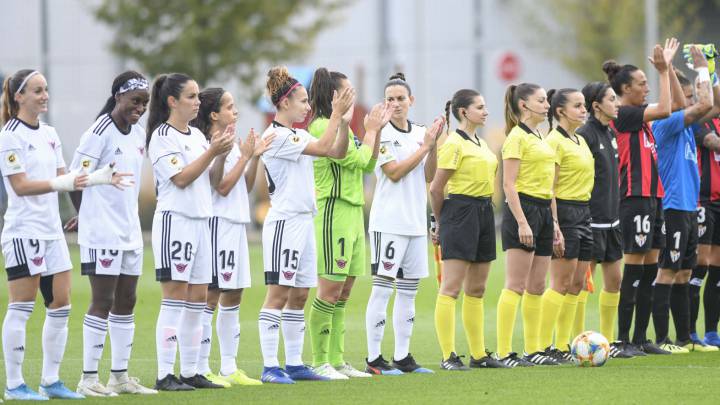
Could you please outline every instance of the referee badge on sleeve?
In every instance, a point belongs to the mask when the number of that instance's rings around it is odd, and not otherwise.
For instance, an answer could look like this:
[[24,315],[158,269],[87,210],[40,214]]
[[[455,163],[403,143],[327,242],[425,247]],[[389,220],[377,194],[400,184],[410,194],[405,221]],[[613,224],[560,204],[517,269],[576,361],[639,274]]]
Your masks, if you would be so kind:
[[9,168],[14,169],[18,169],[22,166],[21,165],[19,157],[14,151],[9,151],[6,156],[6,160],[8,167]]

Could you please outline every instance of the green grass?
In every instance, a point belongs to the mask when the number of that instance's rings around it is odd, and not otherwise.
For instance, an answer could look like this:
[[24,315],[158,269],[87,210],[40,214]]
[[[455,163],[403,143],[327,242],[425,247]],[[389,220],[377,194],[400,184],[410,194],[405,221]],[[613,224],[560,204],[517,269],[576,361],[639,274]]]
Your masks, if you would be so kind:
[[[196,401],[211,403],[276,403],[282,400],[297,403],[439,403],[474,403],[482,401],[504,402],[561,403],[693,403],[716,400],[720,392],[720,353],[646,357],[629,360],[611,360],[603,368],[583,369],[568,366],[505,370],[476,370],[465,373],[451,373],[438,370],[440,355],[433,324],[434,303],[437,287],[433,278],[422,281],[417,301],[416,323],[411,349],[417,361],[438,371],[436,375],[412,375],[333,382],[300,383],[293,386],[236,387],[223,390],[207,390],[188,393],[162,393],[157,396],[140,398],[128,396],[84,402],[121,403],[176,403]],[[151,250],[146,249],[144,273],[139,284],[136,317],[137,326],[130,371],[146,385],[153,386],[156,375],[156,364],[154,334],[160,299],[160,286],[154,279]],[[253,287],[246,291],[241,309],[241,339],[238,362],[251,376],[258,377],[262,367],[257,328],[257,317],[265,292],[262,280],[261,251],[258,245],[251,246]],[[74,271],[69,340],[60,376],[70,388],[74,388],[82,371],[82,320],[88,304],[90,291],[87,280],[79,275],[79,268]],[[366,352],[364,324],[364,311],[370,289],[369,277],[358,280],[348,307],[346,345],[346,359],[361,369]],[[35,312],[28,323],[27,349],[24,370],[26,380],[30,386],[37,387],[41,368],[41,330],[44,316],[42,302],[38,301]],[[486,295],[486,340],[489,348],[495,348],[495,307],[503,280],[503,255],[499,254],[491,273]],[[598,324],[597,293],[590,297],[587,312],[587,329],[596,329]],[[392,356],[392,322],[388,322],[383,350],[387,359]],[[101,379],[106,379],[109,367],[110,348],[107,344],[100,368]],[[467,349],[459,318],[460,312],[458,304],[458,353],[465,354]],[[4,315],[7,300],[7,289],[4,275],[0,280],[0,304]],[[513,345],[516,350],[521,350],[522,331],[519,316]],[[214,371],[220,366],[216,337],[211,360]],[[306,335],[304,360],[310,362],[310,341]],[[77,249],[71,249],[74,264],[79,262]],[[0,366],[0,381],[4,384],[4,369]],[[602,285],[598,277],[596,286]]]

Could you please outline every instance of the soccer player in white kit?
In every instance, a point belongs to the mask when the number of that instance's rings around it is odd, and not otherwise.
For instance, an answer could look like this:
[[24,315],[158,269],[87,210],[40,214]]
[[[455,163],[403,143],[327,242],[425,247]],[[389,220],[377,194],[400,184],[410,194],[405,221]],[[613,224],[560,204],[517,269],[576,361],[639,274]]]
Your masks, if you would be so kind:
[[[209,220],[212,216],[211,183],[216,184],[222,173],[210,168],[214,158],[229,151],[232,146],[234,135],[231,131],[214,134],[209,142],[199,130],[188,123],[196,117],[200,105],[198,84],[188,76],[178,72],[157,77],[152,88],[147,129],[148,139],[148,152],[153,168],[157,192],[157,204],[152,226],[152,243],[157,281],[161,282],[162,300],[156,328],[156,345],[158,360],[158,379],[154,388],[166,391],[180,391],[198,388],[223,388],[199,374],[197,369],[202,331],[202,315],[206,302],[207,286],[211,280],[211,252]],[[173,374],[177,347],[180,352],[180,380]]]
[[[76,391],[86,396],[115,396],[121,393],[154,394],[158,391],[143,387],[136,378],[129,377],[127,369],[133,342],[135,326],[134,313],[137,283],[142,272],[143,258],[143,242],[138,211],[140,180],[145,153],[145,130],[137,122],[145,112],[149,98],[149,82],[141,74],[133,71],[127,71],[114,78],[110,96],[91,127],[83,134],[71,164],[71,170],[84,170],[90,172],[111,168],[133,176],[123,184],[127,189],[104,186],[93,187],[80,192],[70,193],[79,215],[66,225],[66,230],[77,225],[81,260],[81,273],[89,278],[92,299],[83,323],[83,372]],[[112,363],[107,387],[100,382],[98,376],[98,364],[101,359],[108,330],[110,335]]]
[[[209,286],[206,307],[203,314],[203,330],[198,371],[212,382],[228,387],[233,384],[240,385],[261,385],[260,381],[248,377],[243,370],[238,369],[236,361],[240,335],[239,310],[243,289],[251,287],[250,262],[246,227],[251,221],[248,194],[255,182],[259,158],[267,149],[274,138],[270,136],[261,141],[257,141],[257,136],[252,128],[245,141],[238,140],[229,152],[216,158],[213,165],[223,165],[222,178],[212,189],[213,215],[210,221],[212,256],[212,280]],[[235,126],[238,114],[232,94],[221,88],[205,88],[199,95],[201,103],[198,117],[190,124],[201,130],[208,139],[214,132],[224,132],[228,126]],[[212,318],[219,303],[219,310],[216,325],[221,359],[220,374],[212,373],[209,363],[212,338]]]
[[[46,78],[39,72],[25,68],[6,78],[3,86],[2,109],[2,121],[4,125],[0,134],[0,169],[8,196],[8,207],[4,217],[4,227],[0,238],[8,280],[9,302],[2,329],[2,340],[6,377],[5,399],[26,400],[45,400],[49,398],[81,399],[85,397],[68,389],[59,378],[59,370],[67,342],[70,307],[71,262],[60,219],[57,192],[79,190],[91,185],[121,181],[121,177],[100,173],[89,176],[78,172],[66,173],[60,140],[54,128],[39,121],[39,115],[46,112],[49,99]],[[43,364],[39,392],[35,392],[25,384],[22,373],[25,350],[26,323],[33,311],[38,288],[42,291],[47,310],[42,335]]]
[[[262,231],[263,256],[267,294],[259,315],[259,332],[264,365],[262,382],[292,384],[297,380],[329,380],[316,374],[302,362],[305,325],[304,308],[309,289],[317,284],[316,250],[313,217],[317,212],[314,189],[313,155],[341,159],[345,157],[348,147],[348,137],[340,135],[338,129],[342,116],[353,106],[355,91],[349,87],[334,95],[332,103],[333,110],[327,130],[320,139],[316,139],[305,130],[293,128],[293,124],[303,122],[310,110],[307,90],[296,80],[291,77],[286,67],[273,67],[268,74],[267,87],[271,100],[277,111],[273,121],[263,134],[262,139],[275,135],[269,149],[262,155],[271,203]],[[280,329],[282,329],[285,346],[286,369],[280,368],[277,356]]]
[[[366,327],[368,350],[366,371],[371,374],[390,375],[401,374],[405,372],[428,373],[432,371],[417,364],[409,352],[409,348],[415,315],[415,299],[420,279],[428,277],[427,202],[427,183],[431,182],[435,173],[437,161],[436,140],[444,124],[444,119],[438,118],[429,129],[412,123],[408,119],[409,108],[415,100],[403,74],[392,75],[385,86],[385,98],[393,110],[389,125],[382,129],[379,155],[375,171],[377,182],[369,219],[370,251],[373,285],[366,312]],[[394,288],[398,290],[393,309],[393,327],[395,334],[395,348],[392,365],[381,356],[381,347],[386,319],[387,305]]]

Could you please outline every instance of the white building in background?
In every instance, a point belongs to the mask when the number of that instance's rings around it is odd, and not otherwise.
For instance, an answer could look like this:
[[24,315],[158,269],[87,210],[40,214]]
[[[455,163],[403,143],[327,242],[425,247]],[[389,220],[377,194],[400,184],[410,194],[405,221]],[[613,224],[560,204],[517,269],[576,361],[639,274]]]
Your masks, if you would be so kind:
[[[341,12],[338,22],[319,35],[312,52],[300,60],[286,62],[294,65],[323,66],[346,73],[358,88],[361,103],[370,105],[381,100],[383,87],[388,77],[398,69],[404,72],[416,98],[410,118],[422,124],[443,113],[445,103],[457,89],[478,88],[485,97],[490,111],[489,129],[499,132],[503,125],[503,96],[509,81],[502,79],[501,69],[514,82],[526,81],[538,83],[547,88],[581,86],[581,81],[550,58],[530,48],[517,28],[525,26],[503,0],[357,0]],[[48,121],[55,126],[62,140],[65,157],[69,161],[82,133],[93,121],[108,96],[113,78],[122,71],[136,66],[111,54],[108,46],[113,38],[111,30],[94,19],[91,9],[99,0],[45,0],[47,7],[47,69],[50,91],[50,113]],[[3,0],[0,16],[0,36],[2,43],[0,54],[0,73],[7,75],[21,68],[43,68],[41,0]],[[243,136],[250,127],[263,127],[263,116],[252,102],[241,103],[238,130]],[[248,93],[234,83],[214,83],[225,87],[239,95]],[[145,190],[152,191],[152,183],[147,180]]]

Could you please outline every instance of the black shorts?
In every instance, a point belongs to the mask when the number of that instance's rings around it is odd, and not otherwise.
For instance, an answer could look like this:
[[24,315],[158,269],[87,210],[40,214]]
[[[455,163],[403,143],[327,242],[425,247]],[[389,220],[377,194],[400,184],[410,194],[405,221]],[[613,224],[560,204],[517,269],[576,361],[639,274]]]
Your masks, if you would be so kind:
[[645,253],[653,249],[661,249],[665,247],[665,231],[661,199],[656,198],[636,197],[630,197],[621,200],[620,207],[621,219],[620,217],[623,240],[623,250],[625,254],[640,253]]
[[509,208],[508,204],[505,203],[503,215],[503,220],[501,232],[503,251],[516,248],[525,250],[530,252],[534,252],[536,256],[551,256],[553,249],[553,220],[550,205],[550,200],[539,199],[522,194],[520,194],[520,201],[521,207],[532,232],[535,244],[529,247],[520,243],[518,232],[518,224]]
[[622,238],[621,230],[619,226],[607,228],[592,228],[593,232],[593,250],[592,259],[599,263],[608,262],[614,262],[619,260],[623,257]]
[[701,202],[697,210],[699,244],[708,245],[720,245],[720,201],[707,201],[705,202]]
[[593,235],[590,225],[590,210],[588,202],[570,201],[557,199],[557,209],[558,221],[565,243],[565,250],[563,259],[577,259],[581,261],[589,261],[592,259]]
[[659,268],[675,270],[680,270],[693,269],[697,262],[697,247],[698,243],[697,222],[697,216],[696,212],[667,209],[665,213],[666,241],[666,248],[661,252],[659,262]]
[[476,263],[493,261],[496,257],[496,244],[495,227],[493,207],[490,198],[478,198],[462,195],[451,194],[444,202],[440,215],[440,242],[443,259],[457,259]]

